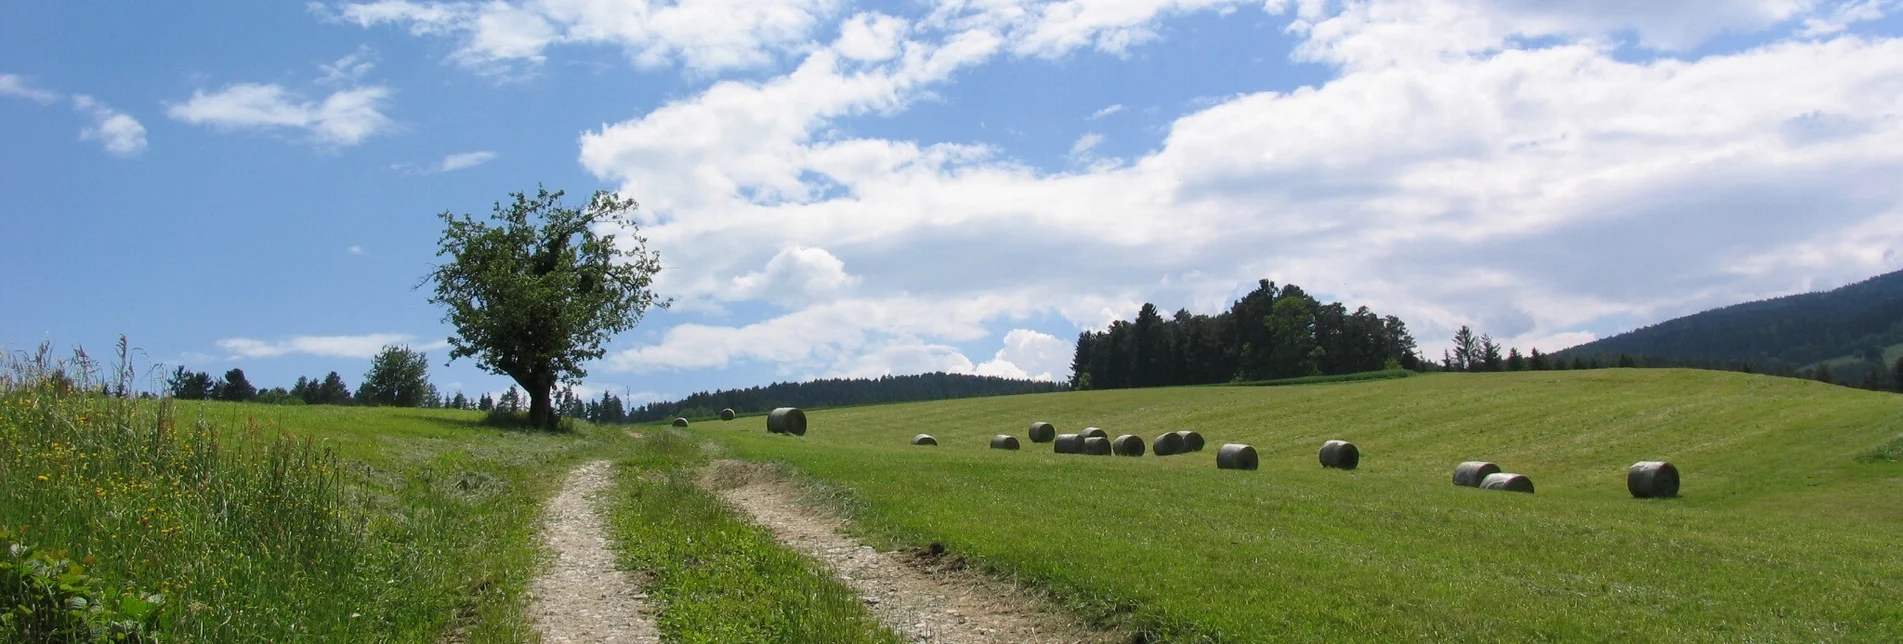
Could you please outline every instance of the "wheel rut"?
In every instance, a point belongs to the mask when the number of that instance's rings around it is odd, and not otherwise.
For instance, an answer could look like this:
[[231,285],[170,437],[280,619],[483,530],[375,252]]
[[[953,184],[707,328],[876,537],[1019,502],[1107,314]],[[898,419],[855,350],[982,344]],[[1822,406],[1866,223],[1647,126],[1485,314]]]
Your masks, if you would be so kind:
[[568,473],[563,488],[544,508],[542,534],[545,545],[554,555],[552,563],[529,585],[530,616],[544,643],[603,643],[656,644],[660,641],[647,600],[636,577],[616,568],[605,522],[598,507],[603,494],[612,486],[615,471],[608,461],[595,461],[580,466]]
[[907,551],[880,552],[850,537],[844,529],[848,522],[799,502],[798,487],[752,463],[725,460],[713,462],[700,478],[701,485],[759,525],[771,530],[785,546],[822,563],[841,581],[856,591],[881,622],[910,642],[940,644],[1036,643],[1061,644],[1122,642],[1125,638],[1088,628],[1083,623],[1021,587],[966,569],[962,559],[934,545]]

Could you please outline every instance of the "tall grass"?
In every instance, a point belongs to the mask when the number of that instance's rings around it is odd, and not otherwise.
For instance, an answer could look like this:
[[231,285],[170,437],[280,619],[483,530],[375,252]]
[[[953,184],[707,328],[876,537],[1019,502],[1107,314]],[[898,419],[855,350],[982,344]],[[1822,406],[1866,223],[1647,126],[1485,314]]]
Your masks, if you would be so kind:
[[[118,598],[130,597],[158,604],[141,628],[170,641],[434,641],[456,622],[496,622],[472,635],[478,640],[523,640],[518,604],[512,597],[499,604],[479,596],[499,590],[517,596],[535,557],[527,526],[513,528],[536,502],[523,490],[476,499],[454,471],[481,484],[490,477],[454,456],[391,471],[375,469],[363,459],[342,459],[326,440],[295,436],[253,416],[217,423],[181,418],[180,405],[168,399],[130,399],[112,394],[132,389],[134,375],[122,340],[117,363],[106,369],[82,351],[57,360],[48,349],[8,355],[0,369],[0,564],[0,614],[40,614],[59,584],[32,583],[76,571],[99,588],[76,588],[51,603],[64,611],[66,620],[0,620],[0,641],[96,641],[127,629],[113,624]],[[488,487],[503,487],[532,473],[511,470]]]

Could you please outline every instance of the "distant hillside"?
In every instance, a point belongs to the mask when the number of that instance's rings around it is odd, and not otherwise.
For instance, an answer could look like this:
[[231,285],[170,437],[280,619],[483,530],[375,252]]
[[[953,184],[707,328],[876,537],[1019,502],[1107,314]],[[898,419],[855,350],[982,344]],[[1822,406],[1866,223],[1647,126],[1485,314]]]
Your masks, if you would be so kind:
[[653,403],[636,409],[628,418],[633,423],[680,417],[703,417],[715,415],[722,409],[730,408],[741,414],[766,412],[778,407],[818,408],[1052,392],[1068,388],[1057,383],[936,372],[924,374],[882,377],[875,379],[831,379],[794,383],[776,383],[764,387],[696,393],[678,401]]
[[1862,360],[1879,359],[1885,348],[1903,342],[1903,270],[1879,276],[1830,291],[1802,294],[1735,305],[1678,318],[1558,352],[1562,356],[1616,356],[1622,354],[1691,363],[1731,364],[1752,362],[1768,369],[1797,367],[1848,356]]

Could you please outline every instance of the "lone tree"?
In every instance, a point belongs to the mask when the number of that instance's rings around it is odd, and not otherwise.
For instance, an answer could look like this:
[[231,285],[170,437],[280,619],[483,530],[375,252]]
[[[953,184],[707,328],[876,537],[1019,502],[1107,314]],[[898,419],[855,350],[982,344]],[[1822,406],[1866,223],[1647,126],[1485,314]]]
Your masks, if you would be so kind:
[[[656,297],[649,287],[660,266],[658,253],[648,251],[634,223],[627,216],[638,204],[607,191],[597,191],[582,210],[562,206],[562,193],[539,188],[535,198],[512,192],[513,203],[497,203],[488,223],[446,212],[439,215],[445,225],[437,256],[450,258],[425,278],[436,286],[431,301],[449,309],[444,319],[455,326],[457,334],[448,338],[451,360],[473,356],[482,370],[511,377],[529,395],[529,421],[538,427],[553,428],[560,418],[552,406],[552,391],[558,382],[577,383],[587,374],[581,363],[603,356],[602,342],[637,325],[649,306],[665,308],[671,302]],[[630,231],[625,238],[611,233],[616,226]]]
[[408,346],[392,345],[384,346],[373,359],[361,385],[367,404],[385,406],[420,407],[425,405],[431,392],[431,387],[427,375],[427,358],[425,353],[411,350]]

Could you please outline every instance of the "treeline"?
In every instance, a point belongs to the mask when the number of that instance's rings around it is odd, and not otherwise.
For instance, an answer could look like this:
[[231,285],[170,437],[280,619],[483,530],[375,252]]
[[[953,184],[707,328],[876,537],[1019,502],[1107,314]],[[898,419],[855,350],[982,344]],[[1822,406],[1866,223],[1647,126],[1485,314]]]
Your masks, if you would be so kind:
[[630,422],[647,422],[679,417],[705,417],[717,415],[721,409],[731,408],[740,413],[761,413],[780,407],[833,407],[1052,392],[1065,389],[1063,384],[996,377],[935,372],[923,374],[891,376],[869,379],[828,379],[794,383],[776,383],[762,387],[696,393],[678,401],[649,403],[631,411],[628,416]]
[[[1682,317],[1564,350],[1562,354],[1652,356],[1685,364],[1750,365],[1761,372],[1802,373],[1814,371],[1816,363],[1854,358],[1856,362],[1874,363],[1880,372],[1892,367],[1880,360],[1884,348],[1903,342],[1903,271],[1885,274],[1826,292],[1808,293],[1729,306]],[[1872,365],[1855,365],[1852,370],[1860,376]]]
[[1624,353],[1615,355],[1582,352],[1578,347],[1544,355],[1536,348],[1523,355],[1517,348],[1503,347],[1486,334],[1476,336],[1469,326],[1463,326],[1454,334],[1452,347],[1444,352],[1439,371],[1534,371],[1615,368],[1686,368],[1750,373],[1807,379],[1850,387],[1903,393],[1903,357],[1888,366],[1882,362],[1880,352],[1859,356],[1857,362],[1832,368],[1828,362],[1800,369],[1775,359],[1763,363],[1743,360],[1680,359]]
[[1395,368],[1421,369],[1416,343],[1402,320],[1393,316],[1381,316],[1362,306],[1350,312],[1341,302],[1323,304],[1294,284],[1280,286],[1268,280],[1260,280],[1258,288],[1234,302],[1227,311],[1211,316],[1180,310],[1165,320],[1154,304],[1144,304],[1134,321],[1117,321],[1101,332],[1084,331],[1079,335],[1072,365],[1072,385],[1079,390],[1202,384],[1344,374]]
[[[175,398],[189,400],[214,400],[296,405],[353,405],[423,407],[436,408],[452,406],[427,379],[427,355],[404,346],[388,345],[378,352],[359,386],[353,391],[335,370],[321,378],[300,377],[291,388],[277,387],[261,390],[252,384],[241,369],[233,368],[217,378],[206,372],[193,372],[182,366],[176,368],[165,384],[168,393]],[[459,391],[454,398],[461,401],[463,397]]]

